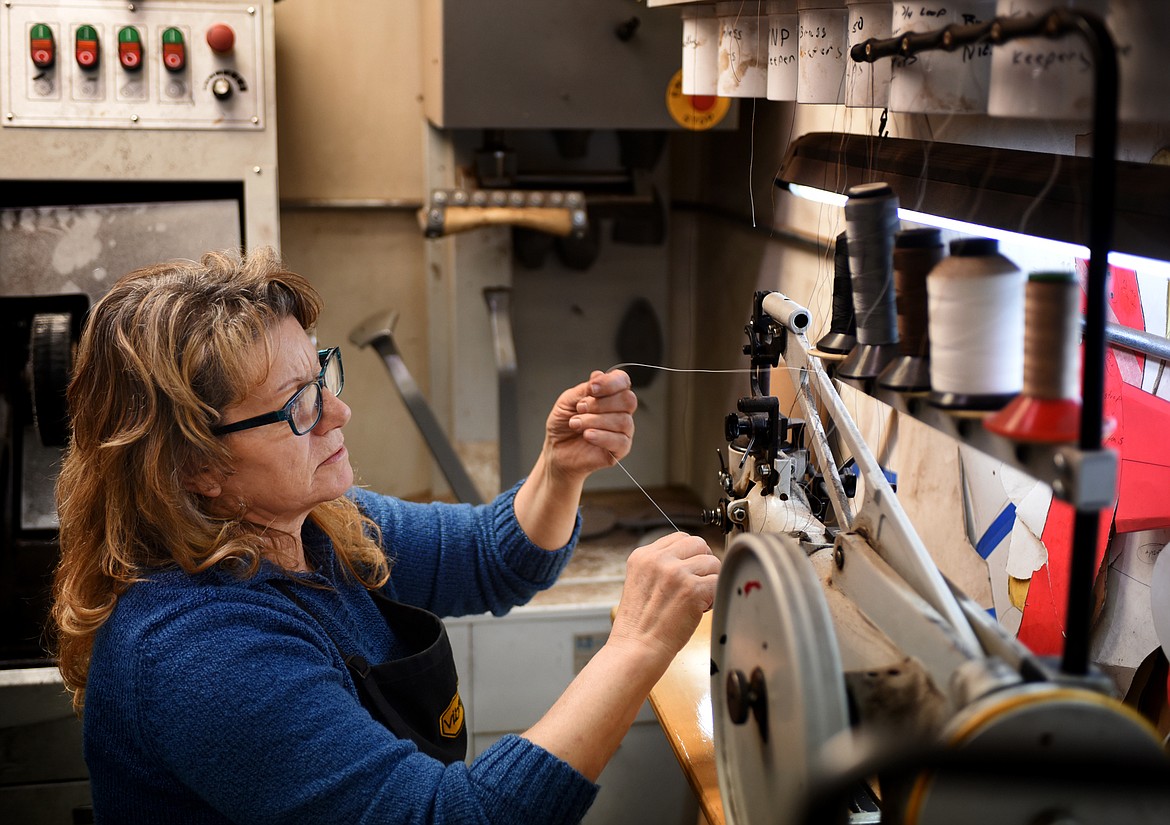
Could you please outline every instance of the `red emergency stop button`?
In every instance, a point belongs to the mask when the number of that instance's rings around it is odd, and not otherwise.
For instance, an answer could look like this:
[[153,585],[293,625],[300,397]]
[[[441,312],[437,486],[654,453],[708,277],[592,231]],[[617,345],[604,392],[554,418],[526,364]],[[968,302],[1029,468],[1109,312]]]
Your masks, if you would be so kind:
[[178,28],[171,27],[164,30],[162,37],[163,62],[166,69],[172,72],[180,72],[184,70],[186,65],[186,53],[184,36]]
[[141,40],[138,30],[132,26],[127,26],[120,29],[118,33],[118,56],[120,65],[128,71],[136,71],[140,69],[142,62],[142,49]]
[[48,25],[42,24],[36,24],[31,27],[30,34],[30,57],[35,67],[45,69],[52,67],[55,61],[55,43],[52,31]]
[[206,40],[210,48],[215,52],[221,54],[225,54],[229,53],[233,50],[235,38],[234,32],[230,26],[222,23],[218,23],[211,26],[207,31],[206,36]]
[[83,69],[95,69],[99,66],[100,53],[97,33],[93,26],[87,25],[82,25],[77,28],[75,36],[75,57],[78,65]]

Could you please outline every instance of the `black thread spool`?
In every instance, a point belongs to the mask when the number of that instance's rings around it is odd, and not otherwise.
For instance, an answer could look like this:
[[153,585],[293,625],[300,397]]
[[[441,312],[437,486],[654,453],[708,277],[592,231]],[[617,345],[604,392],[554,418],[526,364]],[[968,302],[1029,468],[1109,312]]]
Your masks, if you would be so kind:
[[1000,411],[984,421],[984,427],[993,432],[1020,442],[1065,443],[1076,441],[1080,431],[1081,403],[1079,380],[1079,348],[1081,335],[1080,284],[1072,271],[1043,271],[1030,274],[1025,289],[1025,316],[1023,390]]
[[842,378],[866,381],[876,378],[898,354],[898,334],[893,276],[893,256],[894,238],[900,226],[898,216],[898,198],[888,184],[879,182],[855,186],[848,190],[845,214],[856,328],[857,344],[836,372]]
[[816,343],[816,350],[821,357],[835,358],[844,358],[856,345],[856,328],[852,289],[852,280],[849,265],[847,233],[843,232],[836,237],[834,252],[834,274],[832,300],[832,313],[829,331]]
[[899,337],[898,356],[883,370],[878,379],[879,386],[901,392],[927,392],[930,388],[929,357],[930,346],[927,313],[926,279],[929,272],[941,261],[945,254],[940,230],[936,228],[916,228],[898,232],[895,238],[893,262]]

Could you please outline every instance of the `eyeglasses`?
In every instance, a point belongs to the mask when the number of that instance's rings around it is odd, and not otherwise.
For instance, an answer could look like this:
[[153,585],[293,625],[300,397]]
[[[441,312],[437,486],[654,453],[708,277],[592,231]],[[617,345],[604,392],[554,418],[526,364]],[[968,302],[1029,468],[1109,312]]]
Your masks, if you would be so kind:
[[344,372],[339,346],[317,352],[322,369],[314,380],[300,387],[284,406],[279,410],[229,424],[212,427],[212,433],[217,436],[283,421],[287,421],[296,436],[305,435],[317,426],[322,415],[323,403],[323,389],[327,389],[336,397],[341,395],[344,385]]

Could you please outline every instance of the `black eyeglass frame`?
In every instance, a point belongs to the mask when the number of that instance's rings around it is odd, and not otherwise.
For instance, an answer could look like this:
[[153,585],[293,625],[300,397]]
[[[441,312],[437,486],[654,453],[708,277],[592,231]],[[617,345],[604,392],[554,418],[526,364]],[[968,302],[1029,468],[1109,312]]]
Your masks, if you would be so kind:
[[[336,359],[339,379],[336,391],[330,390],[335,397],[340,397],[344,387],[344,369],[339,346],[317,351],[321,368],[318,375],[311,381],[299,387],[281,409],[228,424],[212,427],[212,435],[219,436],[280,422],[286,420],[295,436],[307,435],[317,426],[323,413],[324,401],[324,391],[328,388],[326,384],[326,372],[331,362]],[[318,390],[318,402],[316,406],[316,412],[312,425],[303,431],[299,430],[294,422],[291,410],[303,394],[315,385]]]

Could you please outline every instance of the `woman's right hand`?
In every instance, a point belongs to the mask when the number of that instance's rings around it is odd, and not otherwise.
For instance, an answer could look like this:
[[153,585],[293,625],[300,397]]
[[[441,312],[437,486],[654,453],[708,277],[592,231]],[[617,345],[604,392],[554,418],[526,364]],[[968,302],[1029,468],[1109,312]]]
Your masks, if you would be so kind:
[[663,668],[690,639],[702,615],[712,607],[721,563],[703,539],[679,532],[665,536],[648,545],[635,549],[628,558],[626,579],[610,635],[610,644],[641,646],[658,658]]

